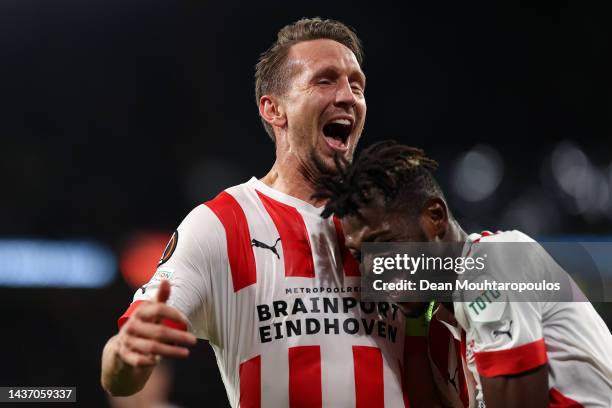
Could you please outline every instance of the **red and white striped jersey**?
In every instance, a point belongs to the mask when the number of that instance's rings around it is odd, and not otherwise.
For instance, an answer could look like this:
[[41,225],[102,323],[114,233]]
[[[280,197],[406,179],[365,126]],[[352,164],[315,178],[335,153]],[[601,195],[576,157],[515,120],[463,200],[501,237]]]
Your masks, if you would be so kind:
[[[589,302],[517,302],[507,301],[492,304],[485,318],[464,302],[454,302],[455,318],[464,331],[450,329],[456,339],[460,337],[470,398],[470,407],[484,406],[480,376],[491,377],[517,374],[548,363],[548,376],[550,407],[612,407],[612,335],[601,318]],[[502,256],[493,257],[499,261],[488,268],[489,274],[507,268],[501,273],[531,273],[534,282],[546,278],[550,281],[558,267],[542,247],[538,245],[539,251],[527,251],[521,261],[525,267],[518,267],[515,259],[506,259]],[[518,230],[495,233],[470,234],[464,253],[476,257],[482,255],[483,249],[477,242],[536,242]],[[491,249],[497,246],[487,246],[487,252],[491,261]]]
[[142,300],[155,298],[160,279],[169,279],[172,292],[167,302],[188,315],[191,331],[199,337],[211,341],[231,407],[405,407],[401,378],[404,344],[404,317],[395,304],[360,302],[360,275],[358,265],[344,246],[344,237],[338,220],[320,218],[321,209],[271,188],[253,177],[246,183],[227,189],[214,199],[195,208],[180,225],[153,278],[135,294],[133,305]]

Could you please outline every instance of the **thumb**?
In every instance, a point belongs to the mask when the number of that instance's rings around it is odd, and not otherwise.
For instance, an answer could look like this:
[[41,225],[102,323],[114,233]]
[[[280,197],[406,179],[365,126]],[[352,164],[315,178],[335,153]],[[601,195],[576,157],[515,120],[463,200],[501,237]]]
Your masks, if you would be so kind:
[[159,287],[157,295],[157,302],[162,303],[166,303],[169,297],[170,293],[170,285],[168,280],[162,280]]

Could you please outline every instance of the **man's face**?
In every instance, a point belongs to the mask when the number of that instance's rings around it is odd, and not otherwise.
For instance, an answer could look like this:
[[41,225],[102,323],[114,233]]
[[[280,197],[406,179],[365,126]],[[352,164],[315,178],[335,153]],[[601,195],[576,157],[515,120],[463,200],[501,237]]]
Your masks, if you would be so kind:
[[292,75],[289,80],[287,90],[280,98],[279,104],[286,114],[285,128],[288,146],[287,153],[296,155],[299,162],[308,168],[314,166],[317,171],[335,169],[334,154],[338,154],[350,161],[363,129],[366,112],[366,104],[364,95],[365,77],[352,51],[336,41],[324,39],[297,43],[292,46],[286,62]]
[[346,239],[346,246],[357,260],[361,258],[361,247],[364,242],[427,242],[428,238],[421,227],[419,217],[411,217],[400,212],[387,209],[382,202],[382,200],[376,199],[369,205],[361,208],[359,215],[345,217],[341,220]]
[[[364,242],[427,242],[427,237],[420,225],[419,217],[410,217],[397,211],[391,211],[387,210],[381,200],[377,199],[369,205],[360,209],[360,215],[345,217],[341,220],[345,234],[347,247],[356,259],[361,260],[361,247]],[[416,317],[422,315],[427,309],[429,302],[399,302],[398,304],[403,314],[408,317]]]

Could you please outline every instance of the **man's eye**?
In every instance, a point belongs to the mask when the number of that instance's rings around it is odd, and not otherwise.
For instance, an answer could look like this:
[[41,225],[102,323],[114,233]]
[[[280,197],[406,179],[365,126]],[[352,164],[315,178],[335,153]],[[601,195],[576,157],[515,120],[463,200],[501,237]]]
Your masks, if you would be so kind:
[[332,81],[328,79],[322,79],[318,81],[318,84],[325,85],[331,85],[332,83]]

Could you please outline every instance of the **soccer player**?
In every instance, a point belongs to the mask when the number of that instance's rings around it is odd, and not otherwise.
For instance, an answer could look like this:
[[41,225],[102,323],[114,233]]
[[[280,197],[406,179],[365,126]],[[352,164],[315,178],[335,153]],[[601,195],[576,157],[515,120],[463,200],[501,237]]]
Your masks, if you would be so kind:
[[113,395],[131,395],[143,387],[160,357],[185,357],[197,338],[208,339],[215,353],[231,407],[403,407],[402,372],[404,353],[404,316],[395,304],[360,302],[358,265],[344,246],[344,237],[339,220],[320,218],[322,201],[312,199],[318,176],[335,170],[334,155],[350,161],[362,131],[366,114],[365,77],[361,68],[362,50],[356,34],[340,22],[316,18],[301,20],[282,28],[275,43],[261,56],[256,68],[256,98],[264,128],[275,143],[276,161],[267,175],[227,189],[213,199],[195,208],[176,229],[152,279],[135,294],[133,303],[119,320],[120,332],[108,341],[103,351],[102,386]]
[[[608,328],[589,302],[507,302],[494,305],[485,318],[469,308],[465,301],[445,304],[451,313],[445,322],[460,340],[470,398],[469,407],[540,407],[612,407],[612,337]],[[482,250],[479,243],[494,242],[535,242],[518,231],[466,235],[449,210],[442,191],[431,173],[438,164],[425,156],[421,150],[388,141],[375,144],[362,152],[352,164],[339,162],[339,175],[322,177],[317,197],[328,198],[323,216],[334,214],[341,217],[348,249],[358,256],[363,242],[449,242],[464,243],[463,255],[476,258]],[[504,268],[517,274],[522,269],[536,273],[552,273],[547,262],[542,262],[544,250],[524,253],[520,260],[492,265],[492,271]],[[459,327],[452,324],[455,320]]]

